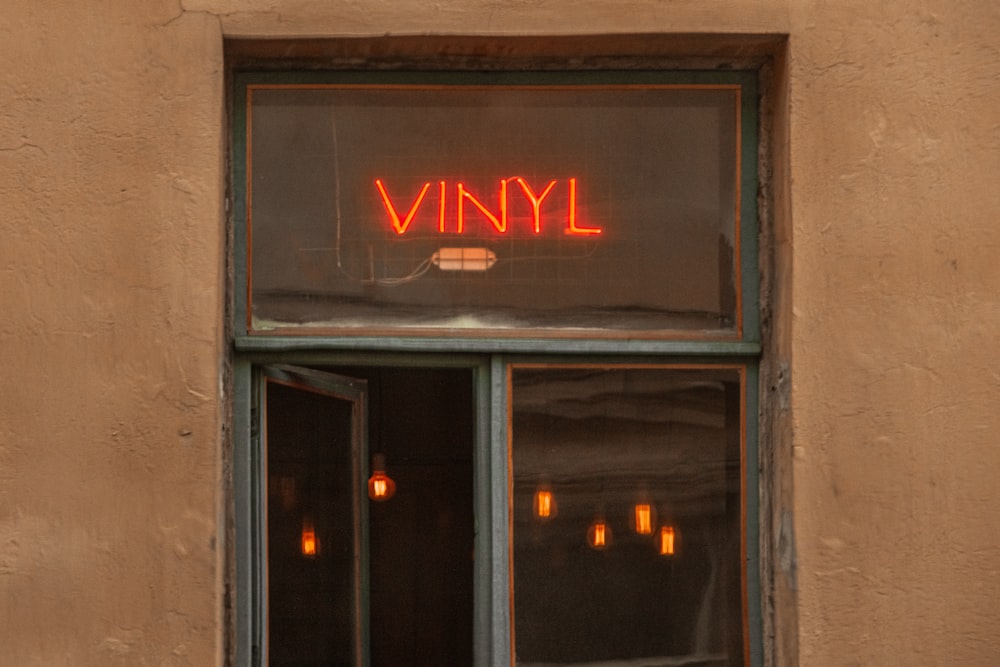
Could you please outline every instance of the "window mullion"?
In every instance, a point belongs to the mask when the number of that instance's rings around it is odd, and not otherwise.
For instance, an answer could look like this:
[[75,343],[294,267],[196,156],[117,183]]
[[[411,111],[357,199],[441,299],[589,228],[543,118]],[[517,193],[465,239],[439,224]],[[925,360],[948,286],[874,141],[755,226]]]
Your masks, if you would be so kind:
[[511,591],[510,571],[509,498],[508,465],[509,461],[508,422],[507,364],[501,355],[494,355],[491,359],[489,379],[490,395],[490,482],[490,534],[492,543],[490,625],[492,665],[496,667],[511,665],[510,627]]

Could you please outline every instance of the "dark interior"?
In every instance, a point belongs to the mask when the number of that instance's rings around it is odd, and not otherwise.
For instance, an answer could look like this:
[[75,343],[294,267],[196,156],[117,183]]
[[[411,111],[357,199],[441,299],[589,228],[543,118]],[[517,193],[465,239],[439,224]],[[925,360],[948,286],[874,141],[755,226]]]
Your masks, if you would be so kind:
[[[323,370],[368,381],[369,454],[384,454],[387,474],[397,483],[395,496],[386,502],[372,502],[363,494],[361,500],[367,507],[369,585],[360,587],[362,600],[367,598],[370,665],[375,666],[472,665],[473,583],[473,404],[471,371],[463,369],[349,367]],[[346,402],[299,388],[275,385],[268,388],[267,445],[269,483],[268,528],[269,658],[272,665],[351,665],[354,660],[354,636],[365,620],[354,618],[353,594],[350,446],[350,410]],[[311,515],[320,547],[313,557],[303,555],[300,539],[304,515]],[[290,484],[296,488],[294,502],[287,499]],[[370,458],[364,462],[366,480]]]

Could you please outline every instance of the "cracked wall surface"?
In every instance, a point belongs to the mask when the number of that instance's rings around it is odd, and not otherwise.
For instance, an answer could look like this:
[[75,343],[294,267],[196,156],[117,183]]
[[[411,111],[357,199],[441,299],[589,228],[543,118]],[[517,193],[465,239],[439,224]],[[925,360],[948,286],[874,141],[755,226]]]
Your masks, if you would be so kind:
[[226,184],[223,38],[297,38],[399,35],[788,34],[787,52],[776,66],[770,244],[774,249],[771,337],[766,348],[775,394],[767,424],[774,489],[770,562],[776,573],[776,637],[765,638],[776,665],[993,665],[1000,654],[1000,503],[994,489],[1000,469],[1000,372],[996,367],[1000,338],[1000,5],[986,1],[660,0],[440,0],[418,3],[401,0],[201,0],[95,3],[12,0],[0,20],[0,305],[0,364],[4,376],[0,419],[0,665],[223,665],[226,659],[224,400],[221,376],[228,352],[223,333]]

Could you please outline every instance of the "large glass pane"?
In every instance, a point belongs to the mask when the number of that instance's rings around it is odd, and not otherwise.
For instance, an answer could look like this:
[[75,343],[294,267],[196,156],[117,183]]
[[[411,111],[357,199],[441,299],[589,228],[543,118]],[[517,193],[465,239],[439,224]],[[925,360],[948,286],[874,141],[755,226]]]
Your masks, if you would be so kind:
[[737,368],[699,369],[640,367],[514,367],[511,377],[512,541],[514,647],[517,665],[744,665],[741,480],[741,371]]
[[352,403],[305,387],[268,380],[267,385],[267,554],[269,665],[293,667],[311,665],[353,667],[360,664],[358,639],[363,619],[359,616],[357,582],[358,539],[355,515],[358,509],[354,468]]
[[738,321],[738,86],[629,86],[331,85],[327,86],[251,86],[248,120],[250,328],[259,331],[293,326],[339,330],[519,331],[621,335],[670,331],[734,332]]

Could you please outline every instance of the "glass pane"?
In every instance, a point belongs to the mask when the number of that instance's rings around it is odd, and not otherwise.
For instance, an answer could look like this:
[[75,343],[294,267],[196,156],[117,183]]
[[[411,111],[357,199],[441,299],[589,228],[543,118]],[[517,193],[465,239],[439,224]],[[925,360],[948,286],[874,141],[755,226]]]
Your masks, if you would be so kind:
[[671,330],[734,331],[738,319],[737,184],[739,90],[735,87],[601,86],[389,86],[251,87],[249,158],[251,326],[255,331],[296,325],[353,330],[549,330],[618,333]]
[[744,664],[743,593],[741,566],[741,372],[737,369],[515,367],[512,372],[512,446],[513,620],[517,665],[635,664],[720,666]]
[[271,665],[354,665],[356,628],[354,566],[354,528],[352,488],[352,403],[325,395],[269,381],[267,385],[267,550],[269,656]]

